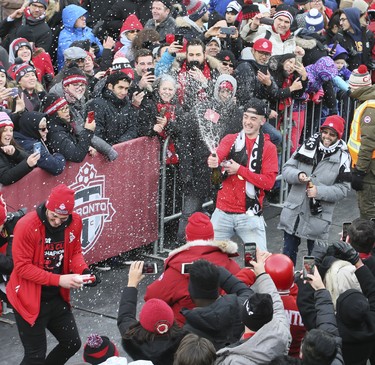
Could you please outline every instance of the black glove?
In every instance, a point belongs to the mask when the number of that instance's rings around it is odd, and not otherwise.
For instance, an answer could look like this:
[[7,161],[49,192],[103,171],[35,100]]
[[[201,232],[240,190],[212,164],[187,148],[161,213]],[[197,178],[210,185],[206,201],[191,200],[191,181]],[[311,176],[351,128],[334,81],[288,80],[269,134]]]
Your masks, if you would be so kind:
[[351,186],[353,190],[359,191],[363,190],[363,180],[366,174],[364,171],[361,171],[355,168],[354,168],[352,172],[352,179]]
[[95,281],[93,281],[92,283],[88,283],[84,285],[87,287],[95,287],[96,285],[101,283],[101,279],[99,275],[98,274],[94,272],[89,270],[90,269],[85,269],[82,274],[84,275],[89,274],[95,276]]
[[319,266],[322,262],[324,258],[327,254],[327,251],[329,247],[330,246],[324,243],[325,242],[319,241],[317,240],[314,244],[314,246],[311,253],[311,256],[314,256],[315,260],[315,264]]
[[349,244],[345,242],[339,241],[338,242],[334,242],[335,252],[334,256],[339,259],[346,261],[347,261],[353,265],[355,265],[359,260],[359,255],[357,251]]

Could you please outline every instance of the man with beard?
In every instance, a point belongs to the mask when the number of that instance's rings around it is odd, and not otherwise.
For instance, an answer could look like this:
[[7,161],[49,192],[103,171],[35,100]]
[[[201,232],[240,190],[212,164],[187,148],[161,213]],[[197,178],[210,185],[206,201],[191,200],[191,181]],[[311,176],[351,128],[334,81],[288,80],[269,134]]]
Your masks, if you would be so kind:
[[108,76],[105,87],[102,93],[102,96],[94,99],[88,104],[88,109],[94,111],[95,115],[96,127],[95,134],[107,142],[112,145],[133,139],[138,137],[136,121],[138,116],[138,109],[143,99],[144,93],[134,93],[130,103],[128,93],[131,80],[125,73],[119,72],[115,72]]
[[205,56],[205,45],[200,39],[192,39],[187,43],[186,54],[186,59],[182,60],[182,62],[175,61],[171,66],[170,71],[176,78],[178,83],[178,89],[177,93],[179,103],[183,106],[184,110],[189,111],[198,103],[207,100],[207,98],[213,95],[214,85],[219,74],[218,67],[220,63],[214,58],[209,56]]

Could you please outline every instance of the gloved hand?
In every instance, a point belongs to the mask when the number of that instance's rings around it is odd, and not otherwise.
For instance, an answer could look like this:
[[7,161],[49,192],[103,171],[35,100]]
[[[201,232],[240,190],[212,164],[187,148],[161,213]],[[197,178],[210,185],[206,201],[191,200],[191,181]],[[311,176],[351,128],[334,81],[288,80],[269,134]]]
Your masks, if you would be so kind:
[[327,251],[329,247],[329,245],[328,245],[322,241],[317,240],[316,242],[315,240],[314,246],[310,255],[315,257],[315,263],[316,265],[320,265],[322,262],[327,253]]
[[352,172],[352,177],[351,186],[353,190],[359,191],[363,190],[363,180],[366,174],[364,171],[361,171],[355,168],[354,168]]
[[85,269],[82,274],[84,275],[89,274],[95,276],[95,280],[94,282],[85,284],[86,287],[95,287],[96,285],[101,283],[101,279],[99,275],[98,274],[94,272],[89,270],[90,269]]
[[323,99],[324,95],[324,91],[321,89],[320,89],[314,94],[313,95],[311,99],[315,104],[320,104]]
[[359,255],[357,251],[349,244],[345,242],[339,241],[334,243],[335,252],[334,256],[339,259],[346,261],[347,261],[353,265],[357,263],[359,259]]

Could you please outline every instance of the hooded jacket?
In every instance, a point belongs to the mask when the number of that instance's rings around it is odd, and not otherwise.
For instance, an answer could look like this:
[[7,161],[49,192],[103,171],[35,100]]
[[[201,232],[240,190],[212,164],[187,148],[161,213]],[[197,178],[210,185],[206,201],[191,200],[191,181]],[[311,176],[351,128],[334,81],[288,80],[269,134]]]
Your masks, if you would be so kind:
[[154,29],[158,32],[160,36],[160,40],[164,40],[165,39],[167,34],[176,34],[175,29],[176,29],[176,25],[175,20],[171,15],[167,15],[169,16],[162,22],[156,25],[155,26],[155,22],[153,19],[149,19],[145,25],[145,28],[149,28]]
[[185,17],[177,17],[176,20],[176,34],[182,34],[187,41],[197,38],[203,40],[203,35],[205,31],[204,27],[200,28],[195,22],[191,20],[188,16],[183,16]]
[[332,39],[332,43],[337,40],[342,47],[345,48],[349,56],[347,60],[348,68],[353,71],[355,69],[361,64],[370,65],[372,58],[371,54],[374,44],[374,37],[373,33],[360,25],[360,10],[357,8],[346,8],[341,10],[346,16],[354,32],[346,31],[341,31]]
[[[60,275],[43,270],[44,262],[44,245],[46,233],[46,227],[41,218],[40,212],[33,211],[29,213],[18,222],[14,232],[13,249],[14,268],[7,286],[7,296],[12,305],[25,321],[33,326],[39,315],[42,286],[59,286]],[[78,213],[72,212],[72,222],[65,228],[64,235],[65,244],[62,274],[69,274],[71,273],[82,274],[88,267],[84,260],[81,249],[81,241],[82,221]],[[60,287],[60,293],[64,301],[70,303],[70,290]],[[45,209],[43,204],[38,209]]]
[[241,365],[257,365],[270,362],[274,357],[289,353],[288,352],[291,341],[290,326],[284,310],[283,304],[279,294],[272,280],[268,274],[265,273],[257,277],[255,284],[251,288],[257,293],[267,293],[271,295],[273,302],[273,311],[274,309],[273,319],[262,327],[250,338],[241,344],[235,347],[227,347],[220,350],[217,354],[216,365],[228,365],[232,364]]
[[240,314],[242,305],[254,292],[243,282],[238,279],[222,267],[219,267],[220,277],[219,282],[220,288],[224,290],[227,294],[220,297],[209,306],[201,307],[197,307],[193,309],[187,309],[183,308],[181,312],[186,318],[184,329],[188,331],[210,340],[214,345],[217,350],[229,345],[238,341],[244,331],[244,326],[242,323]]
[[95,43],[99,48],[99,52],[97,56],[101,55],[103,51],[103,47],[99,39],[93,34],[92,29],[86,26],[85,28],[75,28],[74,25],[78,18],[82,16],[86,16],[87,10],[79,6],[73,4],[68,6],[63,10],[62,14],[62,18],[64,29],[60,33],[58,41],[58,51],[57,56],[58,66],[58,70],[60,70],[64,64],[64,57],[63,52],[75,41],[80,41],[88,39],[91,43]]
[[41,137],[39,131],[39,124],[42,118],[46,117],[46,114],[38,112],[24,112],[20,119],[20,132],[15,132],[14,135],[15,139],[22,148],[30,154],[33,154],[33,145],[37,142],[41,142],[41,151],[40,158],[37,163],[37,166],[56,176],[62,173],[65,167],[66,161],[63,155],[59,153],[51,154]]
[[185,317],[179,312],[183,308],[191,309],[195,307],[190,297],[188,290],[189,276],[181,273],[183,263],[190,263],[199,259],[204,259],[216,265],[224,267],[233,274],[239,273],[240,269],[239,265],[230,256],[237,256],[238,247],[237,244],[231,241],[211,241],[197,240],[189,242],[182,246],[170,252],[164,264],[164,273],[155,281],[147,287],[144,299],[146,301],[152,298],[156,298],[161,299],[171,306],[174,312],[177,323],[181,325],[185,324]]

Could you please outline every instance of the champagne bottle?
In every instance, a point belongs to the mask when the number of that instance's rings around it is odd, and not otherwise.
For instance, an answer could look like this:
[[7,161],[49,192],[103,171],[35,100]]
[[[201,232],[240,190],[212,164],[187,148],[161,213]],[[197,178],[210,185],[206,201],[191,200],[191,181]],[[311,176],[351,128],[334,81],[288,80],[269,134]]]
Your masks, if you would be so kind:
[[[310,211],[312,215],[317,215],[321,213],[322,211],[322,207],[319,200],[318,200],[314,198],[309,198],[309,203]],[[310,180],[307,185],[308,188],[312,188],[314,186],[312,182]]]
[[[221,167],[219,166],[215,168],[212,168],[211,175],[211,182],[214,188],[218,190],[222,189],[223,185],[222,184],[222,178]],[[215,157],[216,157],[216,153],[213,153],[212,156]]]

